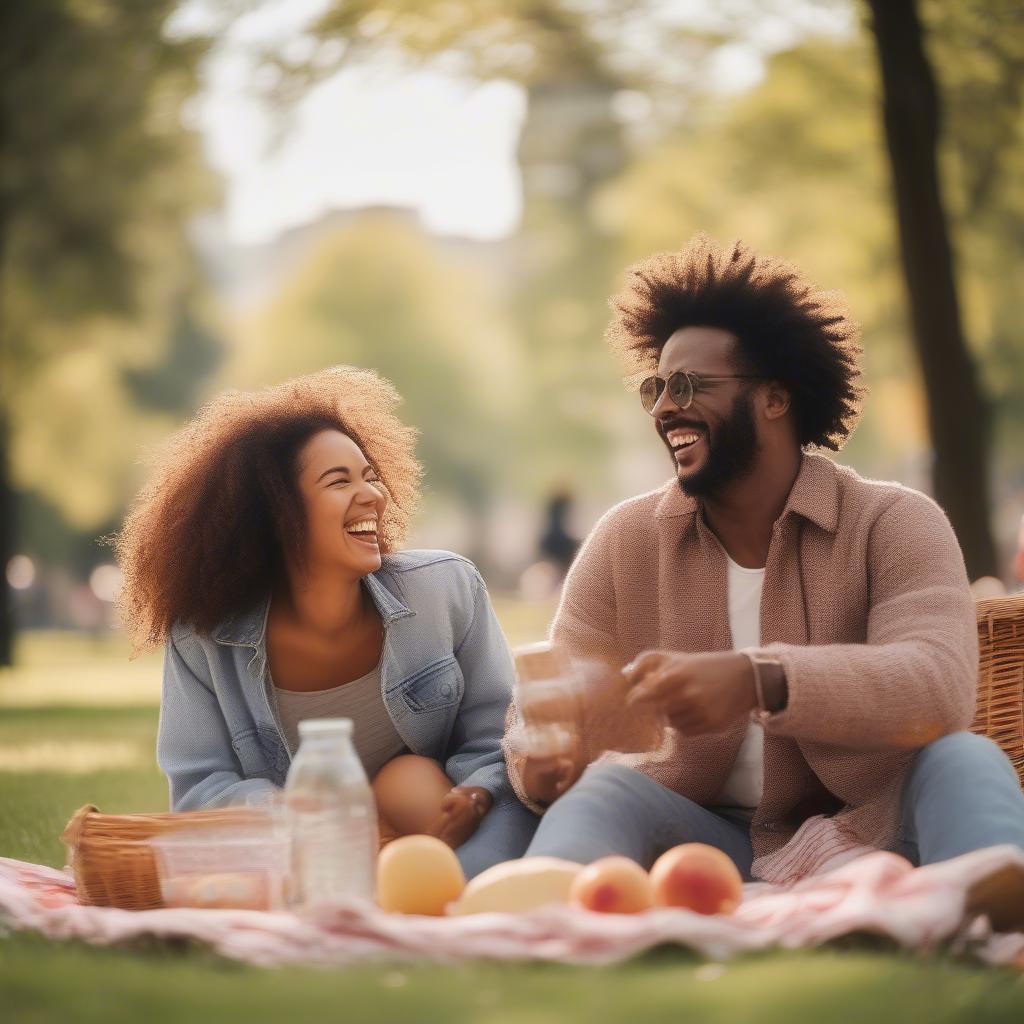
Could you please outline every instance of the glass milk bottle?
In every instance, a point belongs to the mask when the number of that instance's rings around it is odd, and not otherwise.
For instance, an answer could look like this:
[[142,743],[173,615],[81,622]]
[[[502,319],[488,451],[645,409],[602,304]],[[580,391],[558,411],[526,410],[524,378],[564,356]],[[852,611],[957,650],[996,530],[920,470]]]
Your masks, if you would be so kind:
[[376,808],[369,782],[352,742],[353,722],[349,719],[309,719],[299,723],[300,746],[289,771],[285,786],[285,801],[292,840],[292,904],[303,910],[350,899],[373,901],[375,884],[375,867],[378,844]]

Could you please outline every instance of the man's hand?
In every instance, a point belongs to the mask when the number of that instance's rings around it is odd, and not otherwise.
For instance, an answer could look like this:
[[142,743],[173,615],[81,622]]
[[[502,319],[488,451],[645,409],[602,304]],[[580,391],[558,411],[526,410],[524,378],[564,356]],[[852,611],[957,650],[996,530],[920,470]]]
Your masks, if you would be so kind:
[[579,777],[584,767],[583,760],[576,752],[559,755],[526,755],[521,774],[523,787],[529,798],[545,807],[551,804],[569,789]]
[[693,735],[721,732],[755,708],[757,701],[753,666],[747,656],[733,652],[689,654],[654,649],[642,654],[622,671],[632,686],[626,699],[628,705],[653,707],[665,715],[672,726],[684,734]]

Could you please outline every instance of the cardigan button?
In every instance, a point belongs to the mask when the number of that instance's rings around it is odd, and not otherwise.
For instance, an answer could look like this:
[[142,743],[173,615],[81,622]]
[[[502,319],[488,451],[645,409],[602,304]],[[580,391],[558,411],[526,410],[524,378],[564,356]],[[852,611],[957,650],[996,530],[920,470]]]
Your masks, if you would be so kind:
[[442,696],[446,698],[451,696],[452,690],[451,686],[448,684],[444,684],[441,688],[441,692]]
[[778,832],[778,823],[774,821],[770,821],[762,824],[763,830],[769,832]]

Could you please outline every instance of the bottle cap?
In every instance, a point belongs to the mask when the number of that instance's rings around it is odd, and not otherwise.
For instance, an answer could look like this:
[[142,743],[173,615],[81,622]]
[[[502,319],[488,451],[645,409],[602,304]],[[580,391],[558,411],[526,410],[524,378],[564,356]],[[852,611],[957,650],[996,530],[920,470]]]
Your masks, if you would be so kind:
[[349,718],[315,718],[299,721],[298,728],[300,738],[313,737],[351,737],[353,730],[353,721]]

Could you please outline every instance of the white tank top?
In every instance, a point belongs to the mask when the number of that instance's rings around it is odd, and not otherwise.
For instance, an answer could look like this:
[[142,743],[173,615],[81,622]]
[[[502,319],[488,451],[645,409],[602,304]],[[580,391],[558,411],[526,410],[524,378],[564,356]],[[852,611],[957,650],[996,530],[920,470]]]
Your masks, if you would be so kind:
[[379,665],[363,677],[330,689],[309,692],[286,690],[274,686],[280,721],[289,748],[294,755],[299,745],[298,722],[312,718],[345,717],[354,720],[353,743],[370,780],[386,762],[407,750],[382,700]]

